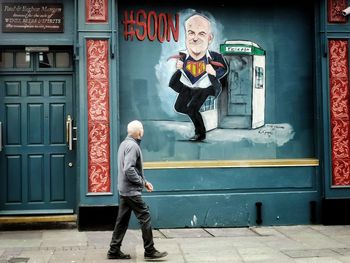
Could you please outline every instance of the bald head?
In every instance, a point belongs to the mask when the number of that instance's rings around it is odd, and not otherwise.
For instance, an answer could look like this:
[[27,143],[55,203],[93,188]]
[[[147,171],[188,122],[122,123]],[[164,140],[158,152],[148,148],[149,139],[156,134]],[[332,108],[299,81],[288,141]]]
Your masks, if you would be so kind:
[[209,47],[210,42],[213,38],[213,35],[211,31],[211,25],[210,20],[206,17],[202,15],[198,14],[194,14],[185,21],[185,25],[186,47],[191,57],[197,60],[202,58],[206,53]]
[[127,129],[128,136],[130,136],[135,139],[141,139],[144,133],[143,126],[141,122],[137,120],[133,120],[135,121],[132,121],[128,124]]
[[192,15],[185,20],[185,29],[191,28],[198,25],[199,23],[199,26],[204,26],[208,28],[208,32],[211,33],[211,23],[208,17],[205,16],[197,13]]

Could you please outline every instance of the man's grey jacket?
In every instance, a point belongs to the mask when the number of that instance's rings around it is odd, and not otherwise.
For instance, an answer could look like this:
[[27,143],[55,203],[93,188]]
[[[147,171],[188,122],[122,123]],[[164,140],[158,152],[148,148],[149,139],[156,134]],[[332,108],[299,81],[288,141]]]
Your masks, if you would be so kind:
[[121,196],[134,196],[141,195],[142,190],[146,182],[143,171],[143,161],[141,149],[139,145],[141,140],[137,140],[129,136],[127,136],[124,141],[120,144],[118,152],[118,189]]

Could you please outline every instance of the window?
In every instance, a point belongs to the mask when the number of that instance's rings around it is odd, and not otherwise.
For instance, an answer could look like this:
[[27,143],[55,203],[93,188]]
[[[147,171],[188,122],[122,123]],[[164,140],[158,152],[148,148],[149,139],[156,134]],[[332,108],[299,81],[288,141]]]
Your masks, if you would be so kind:
[[0,53],[0,68],[12,68],[14,67],[13,58],[14,54],[12,52],[8,52],[2,51]]
[[69,52],[57,51],[55,52],[40,52],[39,55],[39,68],[70,68],[72,65]]
[[4,51],[0,51],[0,69],[27,69],[31,67],[30,60],[30,54],[27,53],[23,51],[2,50]]
[[39,55],[39,68],[53,68],[54,66],[54,58],[53,60],[54,54],[51,52],[40,52]]
[[30,66],[30,61],[26,55],[26,53],[24,52],[15,52],[15,67],[18,68],[29,68]]
[[56,55],[56,67],[61,68],[67,68],[72,66],[71,63],[70,54],[67,52],[57,52]]

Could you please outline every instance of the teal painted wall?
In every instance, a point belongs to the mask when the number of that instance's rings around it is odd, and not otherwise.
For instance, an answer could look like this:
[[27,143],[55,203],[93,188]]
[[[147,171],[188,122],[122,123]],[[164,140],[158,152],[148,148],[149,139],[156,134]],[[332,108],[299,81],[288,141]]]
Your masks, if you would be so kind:
[[[76,53],[75,68],[76,80],[78,140],[77,161],[78,206],[102,206],[118,204],[116,154],[119,143],[125,136],[125,128],[128,121],[137,118],[144,122],[146,134],[142,143],[145,161],[190,160],[223,160],[291,158],[320,158],[321,167],[286,167],[166,169],[145,170],[146,177],[154,184],[155,190],[152,194],[145,193],[145,198],[150,206],[155,227],[167,227],[234,226],[257,225],[255,202],[262,202],[263,225],[310,224],[310,201],[316,201],[317,218],[320,222],[320,201],[323,195],[324,168],[329,170],[329,148],[323,146],[323,140],[329,141],[329,134],[318,131],[329,129],[327,110],[327,58],[321,58],[324,49],[318,35],[325,23],[325,1],[299,3],[292,1],[281,3],[274,1],[259,1],[237,4],[214,2],[206,5],[198,1],[190,2],[180,1],[170,5],[163,1],[158,1],[146,6],[140,1],[134,2],[109,0],[109,22],[104,24],[85,24],[85,1],[64,1],[65,11],[65,34],[0,34],[0,45],[12,45],[20,43],[34,45],[73,45]],[[155,68],[161,59],[166,60],[161,54],[172,55],[182,48],[175,43],[152,41],[124,41],[122,20],[124,10],[137,10],[142,8],[149,11],[176,13],[191,8],[209,13],[221,27],[221,35],[216,35],[217,40],[246,39],[256,42],[266,50],[267,79],[265,116],[267,124],[290,124],[294,135],[280,143],[274,133],[271,137],[263,137],[264,142],[255,141],[245,135],[246,130],[234,130],[235,135],[243,134],[244,139],[231,142],[226,140],[195,144],[190,144],[183,138],[177,138],[171,130],[163,131],[155,126],[159,121],[188,122],[187,118],[174,112],[171,102],[167,108],[163,102],[176,97],[167,86],[160,87],[166,91],[160,96]],[[100,38],[109,40],[110,47],[111,149],[111,174],[112,192],[107,194],[87,195],[87,140],[86,38]],[[340,36],[334,32],[341,27],[328,26],[328,37]],[[162,47],[171,45],[173,52],[162,54]],[[344,32],[349,28],[348,24],[343,27]]]
[[[319,30],[319,21],[326,18],[319,13],[319,5],[324,6],[323,2],[306,2],[302,3],[290,1],[281,5],[273,1],[255,1],[244,4],[216,2],[205,4],[194,1],[190,3],[182,1],[170,4],[157,2],[147,6],[139,2],[117,1],[118,10],[119,78],[119,91],[120,141],[124,138],[127,123],[133,119],[140,119],[145,124],[145,135],[141,145],[143,149],[145,162],[160,161],[237,160],[298,158],[320,158],[319,149],[322,143],[318,133],[320,124],[318,119],[321,87],[320,74],[315,72],[321,67],[319,40],[317,34]],[[266,96],[265,119],[267,124],[290,124],[293,135],[284,141],[284,137],[274,133],[270,141],[261,135],[261,141],[256,141],[256,137],[250,137],[247,130],[236,129],[231,132],[242,136],[240,140],[218,140],[212,137],[203,143],[188,143],[185,137],[169,129],[163,129],[164,122],[173,122],[174,131],[180,122],[188,122],[188,118],[174,112],[172,106],[176,96],[159,76],[167,70],[157,70],[158,66],[170,66],[165,60],[185,47],[181,45],[181,32],[178,42],[141,41],[135,38],[131,41],[124,39],[124,11],[141,10],[175,14],[180,11],[180,15],[191,9],[208,13],[220,27],[219,41],[240,39],[249,40],[259,44],[266,52]],[[322,190],[322,167],[258,167],[254,168],[236,167],[238,168],[149,169],[145,171],[146,178],[154,184],[155,192],[143,194],[150,206],[155,227],[199,227],[204,226],[219,227],[257,225],[256,219],[257,213],[255,203],[262,202],[262,225],[311,224],[311,202],[316,202],[315,211],[316,221],[320,222]],[[135,217],[132,226],[137,227]],[[266,130],[260,129],[262,135]]]

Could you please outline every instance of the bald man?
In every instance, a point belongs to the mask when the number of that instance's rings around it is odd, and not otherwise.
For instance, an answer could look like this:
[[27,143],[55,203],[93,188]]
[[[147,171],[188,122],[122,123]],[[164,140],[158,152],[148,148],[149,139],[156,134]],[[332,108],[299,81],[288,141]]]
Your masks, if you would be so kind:
[[159,252],[154,246],[151,222],[151,218],[148,206],[143,200],[141,196],[144,187],[149,192],[153,192],[153,186],[150,182],[146,181],[143,171],[143,163],[142,154],[140,146],[141,139],[144,134],[143,126],[140,121],[134,120],[128,124],[127,129],[128,134],[124,141],[120,144],[118,152],[118,187],[120,198],[117,220],[115,225],[109,250],[107,254],[108,259],[129,259],[132,257],[128,254],[124,254],[121,250],[121,245],[129,224],[131,213],[133,211],[141,226],[143,242],[145,251],[144,254],[145,259],[158,259],[166,256],[168,252]]
[[185,34],[186,50],[179,53],[178,59],[176,65],[177,70],[170,79],[169,85],[178,95],[174,107],[177,112],[188,115],[195,127],[195,135],[188,140],[193,141],[203,141],[206,137],[206,129],[201,115],[199,111],[206,99],[210,96],[216,97],[220,94],[222,89],[220,79],[227,74],[228,69],[227,62],[221,54],[213,51],[209,51],[209,45],[213,38],[210,20],[206,17],[200,14],[194,14],[185,21]]

